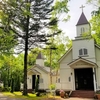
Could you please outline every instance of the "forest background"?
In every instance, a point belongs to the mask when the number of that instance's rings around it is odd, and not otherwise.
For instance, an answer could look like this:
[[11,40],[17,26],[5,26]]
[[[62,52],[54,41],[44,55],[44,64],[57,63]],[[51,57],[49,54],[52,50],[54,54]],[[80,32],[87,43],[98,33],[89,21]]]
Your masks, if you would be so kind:
[[[44,55],[45,61],[45,66],[51,67],[54,70],[58,71],[59,67],[58,61],[62,56],[72,45],[72,39],[71,41],[67,35],[66,37],[64,31],[60,29],[59,30],[58,23],[60,21],[66,21],[66,24],[67,23],[70,17],[70,15],[68,15],[69,10],[68,6],[68,2],[70,2],[70,0],[61,0],[63,1],[57,0],[56,1],[50,0],[24,0],[26,1],[20,0],[4,0],[0,2],[0,81],[3,82],[4,88],[11,88],[11,92],[20,90],[20,83],[24,83],[24,88],[23,95],[27,95],[27,69],[33,67],[34,63],[35,65],[36,58],[39,52],[40,52]],[[96,44],[100,45],[100,0],[88,0],[87,2],[97,8],[96,10],[94,9],[91,13],[91,18],[90,22],[91,26],[91,35],[94,39],[96,43]],[[61,16],[63,13],[64,17],[62,18]]]

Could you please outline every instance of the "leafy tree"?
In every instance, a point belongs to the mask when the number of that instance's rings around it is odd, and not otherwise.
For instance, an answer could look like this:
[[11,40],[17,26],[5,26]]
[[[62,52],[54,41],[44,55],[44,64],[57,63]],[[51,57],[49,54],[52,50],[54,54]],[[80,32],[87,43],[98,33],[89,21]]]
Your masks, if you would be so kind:
[[29,69],[31,67],[33,67],[34,63],[35,65],[36,59],[36,58],[38,54],[41,50],[40,48],[35,48],[31,50],[28,55],[28,65]]
[[[4,0],[0,2],[0,6],[1,10],[0,12],[1,16],[4,16],[1,19],[1,29],[7,33],[10,32],[14,35],[13,36],[14,43],[18,46],[16,47],[17,51],[23,51],[24,49],[24,88],[23,95],[27,95],[27,59],[28,51],[36,46],[41,46],[41,42],[47,42],[47,41],[49,37],[54,35],[55,34],[48,35],[46,31],[44,31],[48,29],[54,27],[52,26],[57,24],[57,19],[56,17],[52,17],[52,13],[53,9],[52,4],[53,4],[53,0],[24,0],[26,1],[20,0]],[[62,7],[66,6],[67,3],[63,2],[61,2],[65,4],[63,5],[62,6]],[[56,34],[58,33],[58,29],[55,33]],[[65,1],[67,0],[63,0],[61,1]],[[56,12],[56,9],[55,10]]]
[[[61,33],[61,34],[55,37],[55,39],[51,40],[52,42],[52,44],[48,46],[45,47],[42,51],[46,59],[45,60],[45,65],[51,68],[51,71],[49,72],[55,71],[57,76],[59,68],[59,66],[58,61],[66,51],[67,50],[72,46],[72,41],[66,36],[64,36],[64,33]],[[52,75],[50,80],[51,82],[52,85]]]
[[92,11],[91,15],[92,13],[92,19],[90,20],[92,33],[93,33],[93,37],[98,45],[100,45],[100,0],[94,0],[96,1],[92,0],[88,0],[88,2],[92,4],[94,7],[95,5],[96,10]]
[[[50,6],[53,1],[53,0],[46,1],[44,0],[33,0],[35,1],[28,0],[24,1],[22,0],[18,1],[14,0],[13,1],[9,0],[7,1],[5,0],[1,2],[2,4],[1,3],[2,12],[1,10],[2,16],[5,15],[4,18],[9,21],[7,21],[7,24],[3,23],[4,20],[1,20],[2,27],[3,31],[5,29],[7,31],[6,34],[10,29],[18,38],[18,44],[19,44],[17,48],[25,51],[24,58],[24,88],[23,95],[27,95],[27,61],[28,49],[30,49],[34,47],[35,44],[36,46],[41,43],[40,42],[44,41],[45,43],[46,39],[47,41],[45,33],[43,31],[43,28],[49,27],[49,25],[57,24],[56,23],[57,21],[55,19],[50,22],[49,20],[50,18],[50,14],[52,10],[51,6]],[[42,33],[43,32],[43,34],[39,34]]]
[[[22,82],[23,70],[23,66],[21,60],[21,58],[20,60],[18,56],[18,58],[13,56],[14,55],[4,55],[3,53],[2,58],[0,58],[0,64],[1,62],[0,68],[1,72],[0,73],[1,75],[0,79],[3,83],[5,88],[6,87],[11,87],[11,92],[20,90],[20,83]],[[22,59],[23,61],[23,58]]]

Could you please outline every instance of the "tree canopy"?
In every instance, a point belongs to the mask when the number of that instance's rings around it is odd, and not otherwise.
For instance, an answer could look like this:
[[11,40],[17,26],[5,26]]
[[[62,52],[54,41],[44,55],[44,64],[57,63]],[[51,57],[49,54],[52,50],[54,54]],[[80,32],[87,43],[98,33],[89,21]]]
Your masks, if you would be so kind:
[[[1,36],[5,34],[5,37],[9,39],[6,40],[6,43],[9,43],[10,46],[7,45],[9,44],[6,44],[8,49],[8,47],[10,48],[14,47],[15,48],[13,49],[18,49],[15,51],[19,52],[24,51],[24,88],[23,95],[27,95],[27,64],[28,58],[27,60],[28,55],[28,51],[35,47],[38,47],[47,42],[50,37],[58,34],[59,33],[60,33],[59,29],[57,28],[57,24],[58,20],[56,19],[58,19],[56,15],[58,15],[64,12],[68,12],[67,5],[68,0],[56,1],[56,2],[54,6],[53,5],[54,0],[24,0],[26,1],[20,0],[4,0],[0,2],[0,28],[2,32]],[[5,46],[5,41],[1,40],[3,41],[0,42],[2,47]],[[53,29],[53,33],[49,34],[47,33],[52,29]],[[61,9],[59,7],[60,5]],[[4,49],[6,48],[1,48]],[[4,45],[2,44],[4,43]],[[11,44],[12,42],[12,46]],[[16,46],[16,48],[15,47]]]
[[100,0],[94,0],[96,1],[92,0],[88,0],[89,3],[92,4],[95,8],[96,9],[91,12],[92,18],[90,21],[91,26],[91,30],[93,34],[93,37],[98,45],[100,45]]

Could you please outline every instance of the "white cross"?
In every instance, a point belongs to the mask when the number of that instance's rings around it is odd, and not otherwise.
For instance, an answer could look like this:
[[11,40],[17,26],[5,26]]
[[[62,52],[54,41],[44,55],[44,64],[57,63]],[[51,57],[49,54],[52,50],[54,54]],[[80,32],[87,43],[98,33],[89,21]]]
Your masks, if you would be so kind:
[[82,9],[82,13],[83,12],[83,8],[86,7],[82,5],[80,8]]

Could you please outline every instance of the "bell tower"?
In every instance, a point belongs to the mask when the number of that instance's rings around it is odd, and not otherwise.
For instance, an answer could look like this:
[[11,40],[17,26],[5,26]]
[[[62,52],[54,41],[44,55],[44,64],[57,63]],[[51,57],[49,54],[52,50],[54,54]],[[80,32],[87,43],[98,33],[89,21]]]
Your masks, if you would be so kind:
[[40,51],[36,59],[36,64],[43,66],[44,66],[44,58],[41,52]]
[[90,36],[90,25],[86,18],[84,14],[83,9],[84,6],[83,5],[79,8],[82,8],[82,13],[76,25],[76,32],[77,34],[76,39],[82,38],[84,34],[87,34],[85,35]]

